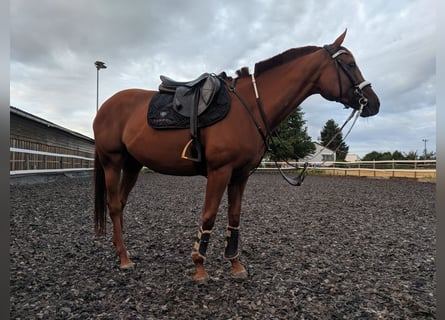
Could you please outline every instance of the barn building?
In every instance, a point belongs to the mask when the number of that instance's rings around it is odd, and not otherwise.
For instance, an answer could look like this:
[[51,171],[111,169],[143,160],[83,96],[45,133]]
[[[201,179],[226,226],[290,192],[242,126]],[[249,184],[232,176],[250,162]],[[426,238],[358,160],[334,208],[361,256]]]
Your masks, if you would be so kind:
[[49,173],[83,171],[91,171],[94,164],[94,140],[91,138],[58,125],[24,111],[10,105],[10,176],[34,173]]

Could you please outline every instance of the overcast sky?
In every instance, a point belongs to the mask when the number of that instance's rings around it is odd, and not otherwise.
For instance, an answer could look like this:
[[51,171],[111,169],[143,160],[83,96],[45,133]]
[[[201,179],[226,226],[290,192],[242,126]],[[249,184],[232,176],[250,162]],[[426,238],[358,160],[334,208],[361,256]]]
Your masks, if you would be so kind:
[[[11,59],[10,64],[10,104],[18,108],[93,138],[92,123],[96,110],[96,60],[104,61],[109,68],[100,71],[99,104],[119,90],[130,88],[158,89],[160,73],[181,80],[192,79],[204,72],[225,72],[232,76],[242,66],[254,67],[255,63],[291,48],[312,45],[320,46],[331,43],[347,28],[348,32],[343,45],[352,51],[365,79],[370,81],[381,102],[380,114],[370,118],[361,118],[345,141],[350,152],[363,156],[372,151],[394,151],[423,153],[425,138],[428,151],[436,151],[436,5],[434,0],[396,0],[350,1],[271,0],[253,1],[227,0],[222,1],[144,0],[85,0],[67,1],[45,0],[33,1],[15,0],[10,2]],[[329,102],[318,96],[311,96],[301,104],[309,135],[316,142],[327,119],[333,119],[341,126],[350,112],[337,103]]]

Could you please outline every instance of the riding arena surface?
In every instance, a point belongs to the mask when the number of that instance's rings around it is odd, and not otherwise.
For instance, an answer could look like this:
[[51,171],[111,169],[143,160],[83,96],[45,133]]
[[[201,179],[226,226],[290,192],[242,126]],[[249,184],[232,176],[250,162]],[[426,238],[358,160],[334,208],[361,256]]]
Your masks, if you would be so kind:
[[379,179],[321,176],[308,176],[301,187],[290,187],[277,173],[254,173],[249,180],[243,202],[241,222],[241,259],[250,275],[246,281],[230,278],[230,263],[223,258],[225,228],[227,224],[227,197],[223,199],[211,237],[205,265],[211,277],[208,285],[197,285],[192,280],[194,269],[191,252],[200,220],[206,181],[205,177],[177,177],[143,172],[131,194],[124,215],[124,236],[135,267],[128,270],[120,270],[112,241],[112,226],[109,218],[106,237],[95,237],[93,225],[93,178],[60,178],[44,184],[19,184],[10,186],[10,319],[431,319],[436,319],[435,232],[435,184],[405,179]]

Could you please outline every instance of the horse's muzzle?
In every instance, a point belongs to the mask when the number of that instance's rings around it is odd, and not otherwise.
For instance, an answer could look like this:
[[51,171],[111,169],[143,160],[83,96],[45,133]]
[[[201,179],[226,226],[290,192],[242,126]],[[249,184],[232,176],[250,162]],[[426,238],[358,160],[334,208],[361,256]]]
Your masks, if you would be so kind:
[[363,93],[367,100],[366,104],[363,109],[361,115],[361,117],[367,117],[376,115],[379,111],[380,106],[380,102],[378,97],[371,88],[365,88]]

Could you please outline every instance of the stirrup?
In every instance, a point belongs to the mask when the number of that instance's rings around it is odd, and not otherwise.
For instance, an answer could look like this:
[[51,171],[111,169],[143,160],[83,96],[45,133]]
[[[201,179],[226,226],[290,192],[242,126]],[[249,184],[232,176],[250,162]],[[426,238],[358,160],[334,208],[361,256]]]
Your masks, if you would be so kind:
[[[181,154],[181,158],[184,159],[196,162],[201,162],[202,157],[201,156],[201,150],[199,142],[198,141],[198,146],[196,146],[192,143],[196,140],[192,138],[191,138],[185,146]],[[197,155],[195,156],[193,156],[194,150]],[[189,150],[190,157],[188,154],[187,156],[187,151]]]

